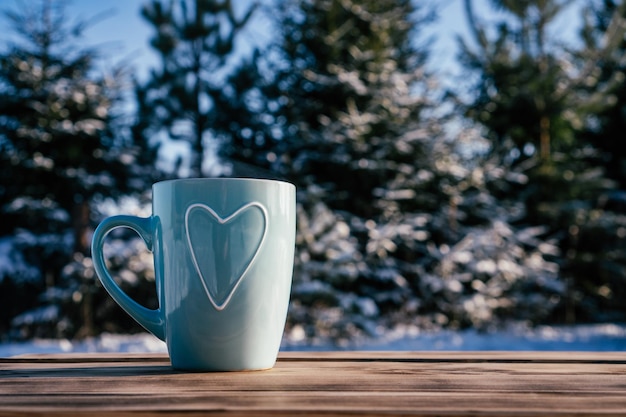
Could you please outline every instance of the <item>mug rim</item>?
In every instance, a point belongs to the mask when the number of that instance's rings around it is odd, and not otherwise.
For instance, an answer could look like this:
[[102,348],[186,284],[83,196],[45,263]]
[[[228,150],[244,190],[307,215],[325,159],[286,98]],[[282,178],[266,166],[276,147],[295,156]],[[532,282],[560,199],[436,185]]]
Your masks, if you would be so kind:
[[263,183],[280,183],[291,186],[295,188],[295,184],[285,180],[263,178],[241,177],[191,177],[189,178],[181,178],[164,180],[153,183],[153,187],[160,184],[177,183],[209,182],[247,182],[252,183],[256,182]]

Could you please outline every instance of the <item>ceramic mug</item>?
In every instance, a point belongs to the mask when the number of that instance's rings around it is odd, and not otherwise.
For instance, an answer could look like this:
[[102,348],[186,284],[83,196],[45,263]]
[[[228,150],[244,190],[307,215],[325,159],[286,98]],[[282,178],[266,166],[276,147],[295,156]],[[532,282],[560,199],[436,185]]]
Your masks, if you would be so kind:
[[[160,339],[165,340],[173,368],[185,370],[224,371],[266,369],[274,367],[284,329],[291,287],[295,238],[295,188],[291,183],[270,180],[225,178],[172,180],[155,183],[152,188],[152,216],[147,218],[122,215],[107,218],[96,228],[92,243],[92,253],[95,270],[102,284],[116,302],[141,325]],[[106,235],[117,227],[126,227],[138,232],[153,253],[157,296],[160,305],[156,310],[148,309],[129,297],[115,282],[106,267],[103,246]]]

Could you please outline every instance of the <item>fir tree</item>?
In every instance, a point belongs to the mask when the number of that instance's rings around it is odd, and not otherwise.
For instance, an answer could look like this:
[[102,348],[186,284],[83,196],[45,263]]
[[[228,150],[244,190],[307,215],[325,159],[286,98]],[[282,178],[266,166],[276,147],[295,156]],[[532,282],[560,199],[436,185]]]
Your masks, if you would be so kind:
[[[613,12],[593,35],[586,24],[583,33],[583,49],[566,48],[558,35],[548,29],[569,3],[556,0],[540,0],[523,2],[500,0],[491,3],[507,18],[488,26],[474,14],[471,0],[465,0],[467,14],[473,33],[473,42],[462,42],[462,63],[478,77],[473,87],[479,92],[476,98],[466,103],[466,114],[482,125],[491,143],[492,155],[499,161],[500,169],[510,173],[510,177],[520,176],[527,181],[492,190],[501,202],[521,202],[525,205],[524,215],[516,219],[516,225],[540,225],[544,228],[543,239],[557,244],[558,252],[544,255],[546,260],[559,255],[559,276],[563,289],[552,319],[571,322],[581,317],[589,321],[601,317],[599,305],[606,305],[599,288],[612,292],[624,274],[609,273],[610,263],[603,260],[604,253],[621,253],[622,239],[608,239],[609,230],[620,229],[613,214],[602,212],[597,205],[598,200],[615,186],[607,177],[598,144],[586,138],[585,126],[599,128],[597,115],[589,111],[607,99],[606,92],[621,83],[610,82],[612,65],[601,65],[622,54],[615,47],[622,41],[624,30],[622,14]],[[598,74],[611,67],[601,82]]]
[[580,139],[582,109],[577,94],[577,87],[586,78],[584,69],[566,71],[573,59],[559,44],[559,39],[549,35],[550,25],[559,15],[567,4],[558,0],[521,2],[509,1],[497,1],[492,3],[510,19],[493,24],[496,29],[494,39],[489,39],[487,27],[475,16],[469,0],[466,3],[467,16],[474,33],[473,46],[463,40],[461,57],[464,65],[476,74],[477,80],[473,87],[479,93],[465,104],[466,114],[486,128],[486,136],[491,140],[491,152],[500,158],[503,166],[529,174],[529,182],[524,187],[515,187],[511,196],[500,195],[501,198],[524,198],[530,223],[550,222],[556,224],[562,203],[574,199],[583,200],[592,198],[607,185],[595,170],[594,154]]
[[618,183],[620,189],[626,189],[626,146],[624,146],[624,132],[626,128],[626,83],[624,79],[626,71],[626,63],[623,58],[626,47],[624,39],[626,15],[626,2],[608,0],[590,2],[585,8],[583,14],[584,23],[581,35],[584,47],[578,52],[577,57],[589,69],[585,71],[587,76],[585,82],[578,90],[584,100],[581,104],[585,111],[585,117],[581,121],[584,125],[584,138],[603,153],[601,159],[605,162],[608,175]]
[[[447,224],[428,223],[432,212],[447,210],[454,194],[454,172],[458,163],[443,143],[442,118],[436,118],[434,110],[438,97],[435,77],[426,70],[428,47],[421,43],[418,28],[430,21],[430,11],[403,0],[363,1],[312,0],[288,3],[278,25],[282,34],[277,47],[279,59],[274,60],[274,82],[263,87],[274,126],[280,133],[275,141],[273,169],[299,186],[296,270],[290,324],[298,329],[298,323],[307,323],[305,334],[341,340],[360,333],[375,334],[378,320],[383,322],[395,316],[418,321],[415,300],[420,267],[427,239],[439,243],[451,235],[443,230]],[[446,180],[452,184],[445,193],[439,188]]]
[[617,188],[595,196],[583,210],[579,205],[575,214],[570,212],[568,233],[563,240],[568,255],[563,267],[563,273],[570,285],[570,295],[562,313],[566,320],[623,321],[626,311],[619,301],[626,296],[625,286],[626,280],[626,236],[619,231],[626,230],[626,220],[623,215],[626,209],[626,196],[623,189],[626,184],[626,152],[624,148],[624,116],[626,108],[626,86],[624,79],[626,64],[624,60],[626,25],[626,2],[621,1],[604,0],[588,2],[583,9],[583,23],[581,34],[582,46],[575,51],[575,63],[578,68],[580,81],[573,88],[576,100],[572,107],[580,109],[581,143],[593,152],[596,172],[606,171],[607,181],[614,182]]
[[[77,47],[77,42],[85,28],[83,22],[70,26],[61,6],[50,0],[45,0],[34,10],[23,12],[6,11],[6,15],[20,40],[7,46],[7,50],[0,58],[0,115],[0,145],[4,180],[1,198],[7,221],[3,223],[3,234],[12,232],[17,225],[35,230],[57,230],[54,225],[59,219],[45,219],[57,209],[74,222],[74,250],[85,253],[89,245],[86,228],[89,224],[89,202],[96,195],[107,195],[127,188],[129,167],[134,161],[133,153],[124,153],[124,149],[110,129],[112,118],[112,107],[120,98],[120,72],[99,77],[92,74],[99,54],[93,49]],[[21,220],[12,221],[12,216],[19,216]]]
[[160,57],[160,67],[152,71],[148,81],[143,85],[137,85],[139,103],[143,116],[139,129],[145,137],[163,135],[170,140],[180,140],[188,142],[190,147],[190,176],[204,176],[203,162],[216,142],[215,126],[223,111],[217,104],[230,69],[230,60],[236,48],[236,36],[252,15],[253,7],[246,11],[242,17],[238,17],[230,0],[193,0],[169,1],[153,0],[145,4],[141,11],[142,15],[155,31],[151,44]]
[[494,39],[489,39],[487,29],[474,13],[471,0],[466,0],[465,4],[468,19],[473,35],[472,43],[461,39],[461,60],[467,68],[476,72],[479,78],[475,86],[478,94],[467,106],[467,115],[485,126],[493,143],[493,150],[517,162],[526,160],[533,155],[537,155],[544,161],[549,161],[555,151],[564,150],[574,141],[571,123],[562,115],[568,107],[566,86],[570,81],[559,58],[555,53],[555,40],[548,36],[549,26],[565,7],[565,2],[556,0],[519,2],[506,0],[492,1],[493,7],[511,18],[493,25],[497,31]]
[[415,10],[411,2],[394,0],[361,2],[322,0],[300,2],[286,14],[281,23],[285,67],[277,77],[278,102],[282,102],[278,118],[284,120],[283,136],[286,164],[292,178],[303,186],[314,184],[326,190],[330,207],[374,219],[385,211],[392,212],[410,207],[415,198],[415,179],[419,164],[426,161],[424,149],[440,132],[441,125],[426,116],[428,109],[433,109],[433,78],[425,69],[427,55],[426,48],[417,46],[417,26],[428,23],[428,17],[423,10]]
[[[93,276],[64,276],[64,267],[75,259],[85,259],[88,254],[92,224],[91,205],[94,199],[118,195],[129,189],[136,158],[135,149],[113,131],[114,107],[121,97],[122,69],[114,69],[106,76],[96,71],[100,56],[97,50],[81,46],[79,39],[88,26],[85,22],[69,20],[62,2],[43,0],[34,7],[24,10],[6,10],[5,15],[15,34],[7,44],[0,55],[0,211],[3,219],[0,226],[0,235],[12,239],[14,256],[20,258],[36,272],[39,291],[59,285],[65,288],[65,300],[82,310],[79,316],[87,334],[93,331],[93,313],[90,295],[94,285]],[[3,279],[20,281],[20,274]],[[78,330],[66,328],[68,335]]]

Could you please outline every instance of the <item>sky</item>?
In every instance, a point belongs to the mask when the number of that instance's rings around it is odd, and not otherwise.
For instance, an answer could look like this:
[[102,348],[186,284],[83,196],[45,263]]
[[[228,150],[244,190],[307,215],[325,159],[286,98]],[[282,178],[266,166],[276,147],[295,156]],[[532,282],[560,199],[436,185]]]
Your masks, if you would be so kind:
[[[106,17],[91,27],[86,31],[85,42],[91,45],[101,43],[103,51],[114,59],[128,59],[135,68],[140,79],[146,76],[150,68],[156,65],[156,58],[149,45],[149,40],[152,34],[150,25],[140,16],[140,8],[147,0],[109,0],[100,2],[88,0],[74,0],[69,3],[68,11],[73,15],[88,18],[99,13],[105,13]],[[245,49],[269,39],[267,23],[260,16],[253,20],[253,27],[248,28],[241,38],[241,47]],[[233,3],[237,6],[253,2],[250,0],[239,0]],[[12,0],[2,0],[7,2]]]

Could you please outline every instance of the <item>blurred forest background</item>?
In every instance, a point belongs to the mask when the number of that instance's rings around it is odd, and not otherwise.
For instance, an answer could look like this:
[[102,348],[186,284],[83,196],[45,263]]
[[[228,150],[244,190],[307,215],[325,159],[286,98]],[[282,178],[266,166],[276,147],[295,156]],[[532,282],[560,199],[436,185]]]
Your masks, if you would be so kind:
[[[446,86],[430,65],[432,40],[425,30],[437,20],[437,1],[400,0],[290,0],[235,9],[230,0],[146,0],[139,11],[153,34],[148,42],[159,58],[144,81],[135,76],[132,65],[113,61],[96,47],[85,47],[78,41],[96,20],[76,20],[69,2],[42,0],[26,4],[3,2],[3,18],[12,31],[0,44],[0,342],[41,337],[79,339],[105,332],[130,333],[142,330],[110,299],[94,275],[89,248],[92,230],[105,216],[121,212],[149,216],[151,183],[183,176],[231,176],[281,178],[298,185],[298,227],[294,279],[286,337],[298,344],[345,344],[358,337],[376,337],[391,330],[475,328],[488,331],[513,322],[528,325],[626,321],[626,0],[589,0],[577,6],[581,24],[572,43],[550,25],[573,3],[566,0],[490,0],[490,20],[475,11],[472,0],[462,0],[471,35],[458,38],[461,76]],[[151,308],[157,306],[151,255],[137,236],[124,230],[111,234],[107,246],[111,270],[129,295]],[[257,13],[265,13],[274,24],[270,43],[235,59],[238,35]],[[190,157],[172,157],[175,143],[187,150]]]

